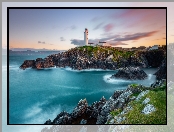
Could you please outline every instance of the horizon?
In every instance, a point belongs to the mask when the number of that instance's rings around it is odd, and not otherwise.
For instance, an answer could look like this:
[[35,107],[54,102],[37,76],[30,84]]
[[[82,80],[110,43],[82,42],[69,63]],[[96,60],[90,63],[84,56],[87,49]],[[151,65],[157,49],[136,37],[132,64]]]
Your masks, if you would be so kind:
[[14,49],[19,48],[24,50],[31,49],[61,50],[66,50],[80,46],[84,46],[84,32],[86,27],[89,31],[89,43],[98,43],[98,41],[106,41],[106,46],[121,47],[126,48],[137,47],[141,46],[166,45],[166,9],[96,9],[80,9],[80,13],[78,9],[36,9],[38,10],[30,9],[9,9],[9,49]]

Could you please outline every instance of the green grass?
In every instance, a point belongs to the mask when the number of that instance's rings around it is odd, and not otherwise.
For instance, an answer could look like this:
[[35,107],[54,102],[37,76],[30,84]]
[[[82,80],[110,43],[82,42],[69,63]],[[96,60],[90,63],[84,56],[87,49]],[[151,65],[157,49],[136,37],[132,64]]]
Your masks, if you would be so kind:
[[111,111],[110,113],[113,117],[119,115],[117,114],[121,113],[122,110],[120,109],[116,109],[118,110]]
[[131,84],[130,86],[134,88],[136,88],[140,85],[136,84]]
[[[133,107],[133,110],[129,111],[125,116],[126,118],[127,119],[120,124],[166,124],[166,93],[163,89],[156,91],[149,91],[149,93],[143,97],[140,101],[133,101],[129,104]],[[143,102],[145,98],[150,98],[150,100],[149,104],[153,104],[156,109],[157,110],[147,115],[141,113],[141,112],[144,108],[146,104],[142,104],[142,100]]]
[[[166,119],[167,114],[166,116],[166,85],[164,85],[163,86],[155,88],[154,90],[150,90],[148,94],[147,94],[138,101],[135,100],[130,102],[130,107],[131,105],[133,109],[128,112],[128,113],[124,115],[126,118],[126,120],[120,123],[123,124],[166,124],[167,120]],[[142,113],[141,112],[147,104],[142,104],[142,103],[146,98],[150,98],[150,100],[148,103],[153,105],[154,106],[156,110],[155,111],[151,113],[146,115]],[[120,109],[118,109],[111,112],[109,113],[114,117],[121,113],[123,111]],[[130,96],[130,97],[135,96],[137,97],[139,94],[140,93],[135,93]],[[133,86],[137,86],[137,84],[132,84]]]

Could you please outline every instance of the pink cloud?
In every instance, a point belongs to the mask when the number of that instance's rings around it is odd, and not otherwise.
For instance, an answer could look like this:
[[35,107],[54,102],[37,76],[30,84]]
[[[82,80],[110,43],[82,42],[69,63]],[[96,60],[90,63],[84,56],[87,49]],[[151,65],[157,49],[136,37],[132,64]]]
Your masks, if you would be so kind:
[[104,26],[104,31],[107,32],[111,31],[113,29],[114,25],[112,24],[108,24]]
[[118,12],[117,12],[111,16],[110,15],[111,19],[119,20],[120,21],[119,26],[127,27],[131,28],[132,27],[139,27],[141,26],[143,28],[149,26],[149,28],[160,27],[166,28],[165,27],[166,23],[165,22],[166,18],[166,14],[165,9],[129,9],[127,10],[120,10],[119,14]]
[[150,32],[141,32],[128,35],[126,35],[123,37],[118,37],[113,40],[115,41],[125,41],[134,40],[138,40],[142,38],[149,37],[158,32],[159,31],[152,31]]

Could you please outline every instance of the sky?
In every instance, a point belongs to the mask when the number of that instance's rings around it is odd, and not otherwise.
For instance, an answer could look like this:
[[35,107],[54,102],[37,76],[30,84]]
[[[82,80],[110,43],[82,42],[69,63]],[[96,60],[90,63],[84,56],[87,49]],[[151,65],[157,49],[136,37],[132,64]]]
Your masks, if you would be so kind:
[[9,49],[25,49],[29,48],[33,49],[66,50],[70,49],[75,47],[84,45],[84,34],[85,28],[88,28],[89,34],[88,33],[89,42],[94,43],[98,43],[98,41],[104,41],[108,43],[105,45],[128,48],[143,46],[152,46],[156,44],[161,45],[166,45],[166,9],[10,9],[9,14]]

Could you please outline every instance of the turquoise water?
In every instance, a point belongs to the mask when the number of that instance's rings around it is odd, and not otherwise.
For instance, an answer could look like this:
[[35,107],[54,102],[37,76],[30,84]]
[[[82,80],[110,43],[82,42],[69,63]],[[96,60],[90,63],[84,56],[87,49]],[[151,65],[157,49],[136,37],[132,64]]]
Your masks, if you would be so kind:
[[36,56],[25,56],[9,56],[9,90],[10,96],[9,100],[10,106],[10,112],[9,116],[10,124],[42,124],[49,119],[53,120],[60,112],[64,110],[70,113],[77,104],[80,99],[86,98],[89,104],[95,101],[99,101],[99,99],[103,96],[107,99],[112,95],[115,90],[125,89],[129,84],[134,83],[139,83],[147,86],[155,81],[155,76],[151,75],[158,69],[144,69],[148,76],[147,80],[139,81],[129,81],[116,79],[112,79],[108,80],[111,75],[117,72],[117,71],[106,70],[106,71],[99,69],[95,70],[95,69],[80,71],[75,71],[70,68],[54,68],[38,70],[34,69],[30,69],[22,70],[18,67],[27,59],[35,59],[39,57],[45,58],[48,55]]

